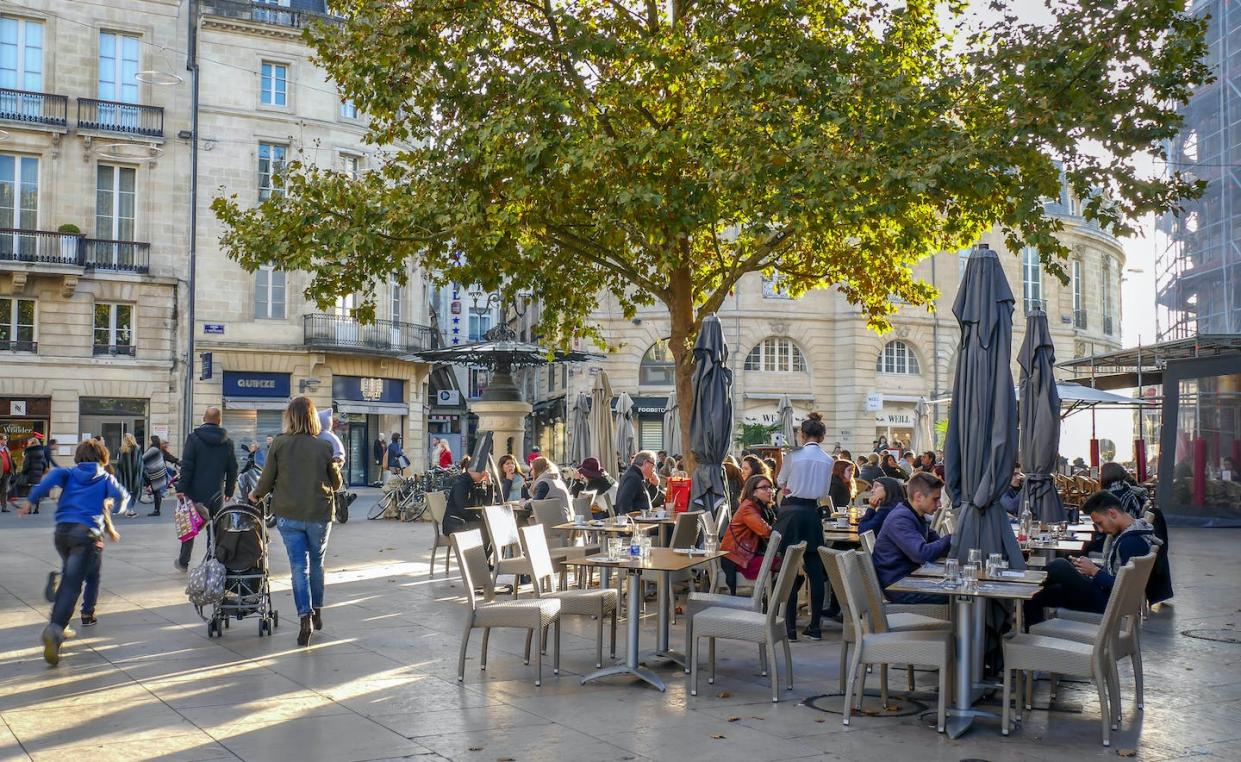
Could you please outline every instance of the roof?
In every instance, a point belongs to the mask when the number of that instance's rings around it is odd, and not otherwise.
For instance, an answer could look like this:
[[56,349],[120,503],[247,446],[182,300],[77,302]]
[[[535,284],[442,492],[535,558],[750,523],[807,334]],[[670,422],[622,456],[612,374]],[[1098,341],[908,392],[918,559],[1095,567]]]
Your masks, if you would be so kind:
[[1067,369],[1076,375],[1071,381],[1102,389],[1121,389],[1162,384],[1162,370],[1171,362],[1236,354],[1241,354],[1241,334],[1206,334],[1195,337],[1130,348],[1059,362],[1058,367]]

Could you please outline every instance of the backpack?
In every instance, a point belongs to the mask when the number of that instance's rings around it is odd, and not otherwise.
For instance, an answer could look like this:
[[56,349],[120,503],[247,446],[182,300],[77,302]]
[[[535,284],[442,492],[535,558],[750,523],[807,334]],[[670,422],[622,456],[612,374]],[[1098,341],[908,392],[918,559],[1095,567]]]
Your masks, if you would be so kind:
[[190,572],[186,589],[186,594],[190,601],[198,608],[219,603],[224,597],[226,567],[209,552],[202,563]]

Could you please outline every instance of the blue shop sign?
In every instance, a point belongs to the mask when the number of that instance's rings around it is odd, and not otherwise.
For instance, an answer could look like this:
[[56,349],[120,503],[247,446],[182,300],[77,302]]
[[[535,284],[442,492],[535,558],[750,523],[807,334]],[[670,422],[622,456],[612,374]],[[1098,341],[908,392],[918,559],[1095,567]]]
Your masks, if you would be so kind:
[[291,396],[290,374],[284,373],[256,372],[223,371],[223,395],[227,397],[266,397],[286,399]]
[[396,403],[405,403],[404,380],[373,377],[337,376],[333,376],[333,400]]

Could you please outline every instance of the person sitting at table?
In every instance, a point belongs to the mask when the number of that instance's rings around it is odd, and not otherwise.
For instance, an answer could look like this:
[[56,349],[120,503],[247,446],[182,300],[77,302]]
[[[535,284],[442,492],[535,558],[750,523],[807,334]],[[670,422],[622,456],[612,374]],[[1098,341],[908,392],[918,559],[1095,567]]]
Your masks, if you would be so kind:
[[789,640],[797,640],[796,620],[799,590],[808,578],[811,599],[810,620],[803,635],[812,640],[821,640],[820,617],[823,610],[826,574],[817,550],[825,544],[818,506],[819,499],[827,494],[833,465],[832,459],[820,446],[827,430],[821,415],[815,411],[802,421],[799,434],[803,445],[787,455],[778,476],[778,483],[785,493],[777,517],[776,531],[781,533],[781,554],[790,546],[805,541],[807,546],[803,559],[803,574],[799,574],[793,585],[786,608],[786,624]]
[[908,499],[894,507],[885,520],[878,536],[872,558],[878,578],[888,600],[895,603],[916,604],[947,603],[947,596],[934,594],[886,592],[889,586],[908,576],[921,565],[938,559],[948,551],[951,543],[951,535],[940,537],[931,529],[927,520],[939,507],[944,483],[937,477],[923,472],[914,475],[906,486]]
[[643,450],[634,455],[630,465],[621,477],[614,506],[615,514],[620,515],[641,511],[648,511],[663,504],[664,494],[660,488],[655,466],[655,452]]
[[607,493],[611,497],[615,495],[617,484],[616,480],[602,468],[598,459],[593,457],[585,458],[578,468],[578,472],[582,479],[576,483],[571,491],[573,497],[577,497],[582,491],[594,491],[597,497]]
[[919,470],[929,472],[931,472],[937,461],[934,451],[926,451],[921,455],[919,463]]
[[[1046,567],[1047,578],[1043,586],[1035,596],[1024,603],[1025,624],[1029,626],[1044,620],[1044,608],[1058,608],[1097,613],[1102,613],[1105,609],[1119,569],[1133,558],[1143,556],[1162,545],[1151,524],[1128,513],[1119,498],[1107,490],[1100,490],[1089,496],[1082,505],[1082,512],[1089,514],[1096,527],[1108,536],[1101,566],[1083,556],[1052,560]],[[1146,587],[1147,598],[1153,603],[1171,598],[1171,580],[1166,553],[1159,552]]]
[[505,501],[518,501],[527,496],[525,486],[525,478],[521,468],[512,454],[505,454],[500,459],[497,465],[500,473],[501,483],[500,493]]
[[1143,518],[1148,495],[1147,491],[1141,487],[1136,486],[1130,475],[1123,466],[1118,463],[1110,461],[1102,464],[1100,471],[1100,488],[1114,495],[1121,503],[1125,511],[1135,518]]
[[892,478],[904,481],[906,478],[904,471],[900,468],[894,455],[890,452],[884,454],[881,460],[881,467],[882,475]]
[[720,544],[720,549],[728,554],[719,561],[731,595],[736,595],[738,571],[747,579],[753,580],[757,578],[766,548],[766,540],[770,535],[776,519],[774,508],[774,487],[771,479],[762,473],[750,477],[741,490],[739,507],[729,523]]
[[1016,517],[1020,516],[1020,500],[1024,476],[1018,467],[1014,467],[1013,475],[1008,486],[999,498],[999,502],[1009,516]]
[[904,471],[906,480],[919,470],[918,467],[919,463],[918,458],[912,451],[905,451],[902,456],[902,460],[898,461],[898,466]]
[[562,511],[567,522],[573,519],[572,499],[568,488],[562,479],[558,467],[546,458],[539,455],[530,464],[530,469],[532,481],[529,491],[530,497],[535,500],[541,500],[554,499],[560,502]]
[[898,480],[887,477],[879,477],[872,486],[869,502],[870,506],[859,521],[857,530],[859,535],[867,531],[873,531],[877,538],[881,531],[883,524],[894,508],[906,501],[905,489]]
[[756,475],[763,475],[771,480],[772,476],[765,463],[757,456],[753,454],[743,455],[740,465],[743,480],[743,484]]
[[833,464],[829,495],[836,511],[847,511],[856,493],[856,484],[853,478],[854,464],[847,459],[839,459]]
[[866,457],[866,463],[860,467],[858,476],[862,479],[873,484],[875,480],[884,475],[882,470],[879,465],[879,456],[873,453]]
[[481,530],[486,544],[486,552],[490,553],[488,534],[481,514],[468,509],[482,506],[487,502],[489,475],[485,472],[465,470],[455,478],[449,492],[442,528],[445,535],[477,528]]

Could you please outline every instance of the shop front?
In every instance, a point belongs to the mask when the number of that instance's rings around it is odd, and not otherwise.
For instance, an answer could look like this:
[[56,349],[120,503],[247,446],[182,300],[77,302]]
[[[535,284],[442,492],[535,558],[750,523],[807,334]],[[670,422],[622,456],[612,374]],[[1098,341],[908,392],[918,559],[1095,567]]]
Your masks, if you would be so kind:
[[8,447],[12,455],[15,469],[20,469],[25,446],[36,432],[47,439],[51,417],[51,399],[47,397],[0,397],[0,430],[8,436]]
[[892,408],[885,403],[885,408],[875,414],[875,441],[884,436],[889,444],[895,441],[901,442],[904,448],[908,449],[913,436],[913,432],[915,425],[915,412],[913,407],[903,408]]
[[223,371],[223,400],[222,425],[229,433],[230,438],[238,447],[245,447],[254,442],[265,448],[267,436],[276,436],[283,431],[283,414],[289,403],[291,394],[290,374],[271,372],[227,371]]
[[[390,438],[393,433],[405,434],[409,407],[404,380],[387,378],[337,375],[333,377],[333,405],[335,412],[336,431],[346,449],[345,479],[350,486],[362,486],[377,481],[379,476],[372,454],[372,444],[381,432]],[[416,463],[416,455],[407,453],[412,463]]]
[[[667,406],[667,396],[646,396],[631,396],[634,405],[633,410],[638,449],[656,451],[664,449],[664,430],[663,421]],[[612,402],[611,409],[615,414],[616,404],[616,398]]]
[[79,438],[84,440],[101,435],[110,453],[119,453],[125,437],[129,434],[133,436],[140,451],[146,449],[149,426],[149,400],[138,398],[94,397],[79,397]]

